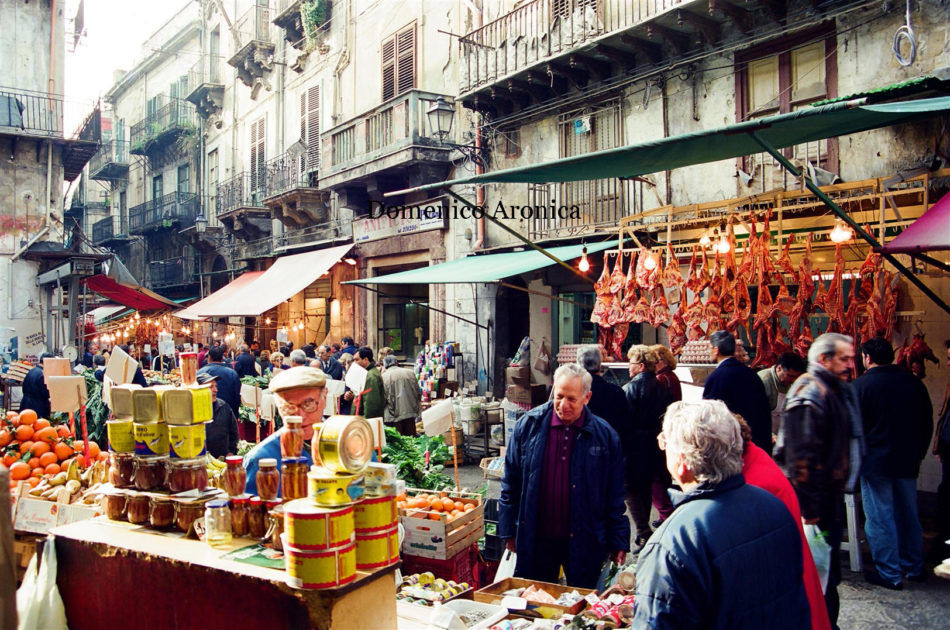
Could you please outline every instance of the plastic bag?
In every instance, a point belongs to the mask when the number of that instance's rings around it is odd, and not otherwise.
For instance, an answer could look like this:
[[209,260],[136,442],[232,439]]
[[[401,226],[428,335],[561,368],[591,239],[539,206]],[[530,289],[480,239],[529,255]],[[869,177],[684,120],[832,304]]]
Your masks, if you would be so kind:
[[826,541],[826,535],[814,524],[804,524],[804,533],[818,571],[820,581],[823,592],[826,592],[828,583],[831,559],[831,547]]
[[515,355],[510,362],[510,366],[528,366],[530,359],[530,349],[531,341],[530,337],[527,336],[523,338]]
[[537,356],[533,365],[534,369],[545,375],[549,375],[551,372],[551,358],[549,349],[547,348],[546,341],[542,339]]
[[609,559],[604,562],[596,587],[596,591],[600,593],[603,592],[615,584],[620,570],[620,565]]
[[37,571],[37,553],[33,556],[27,568],[25,577],[17,593],[18,630],[33,630],[40,627],[46,630],[67,630],[67,622],[64,604],[57,587],[57,562],[54,536],[48,536],[44,546],[42,561]]
[[516,553],[506,549],[499,563],[499,565],[495,575],[494,582],[497,582],[514,576],[517,559]]

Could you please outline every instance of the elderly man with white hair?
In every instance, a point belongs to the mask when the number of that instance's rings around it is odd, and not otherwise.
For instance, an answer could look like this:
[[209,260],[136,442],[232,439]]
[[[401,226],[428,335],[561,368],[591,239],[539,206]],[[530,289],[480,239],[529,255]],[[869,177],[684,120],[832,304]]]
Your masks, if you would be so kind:
[[810,611],[802,580],[802,545],[798,526],[783,502],[767,491],[747,484],[742,474],[744,444],[737,419],[721,401],[708,400],[697,403],[676,402],[669,407],[657,442],[665,452],[666,467],[683,492],[671,492],[676,509],[670,517],[656,530],[641,553],[637,567],[634,627],[659,629],[674,628],[784,629],[795,630],[811,627]]
[[591,398],[591,374],[578,364],[565,364],[555,371],[552,400],[528,412],[518,421],[506,454],[499,509],[498,535],[504,539],[509,550],[517,553],[515,576],[556,583],[562,566],[569,586],[595,588],[603,563],[609,558],[621,564],[629,548],[630,526],[625,514],[624,461],[619,436],[609,425],[585,406]]

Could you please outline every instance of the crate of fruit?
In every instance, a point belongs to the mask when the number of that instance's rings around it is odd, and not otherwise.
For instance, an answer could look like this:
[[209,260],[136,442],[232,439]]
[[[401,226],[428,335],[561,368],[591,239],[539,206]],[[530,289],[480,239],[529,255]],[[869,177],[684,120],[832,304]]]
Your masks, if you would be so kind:
[[488,458],[483,458],[478,466],[482,469],[485,478],[501,480],[504,474],[504,457],[490,457]]
[[405,497],[397,498],[401,521],[406,533],[403,548],[404,553],[436,559],[447,559],[478,540],[484,534],[484,508],[479,494],[450,491],[435,492],[409,488]]

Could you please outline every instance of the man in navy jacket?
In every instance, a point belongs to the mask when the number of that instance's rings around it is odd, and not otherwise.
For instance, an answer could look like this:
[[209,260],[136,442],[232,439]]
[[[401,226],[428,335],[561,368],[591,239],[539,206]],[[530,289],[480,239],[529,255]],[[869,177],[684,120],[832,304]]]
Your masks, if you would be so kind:
[[499,509],[498,535],[505,540],[509,550],[517,553],[516,576],[556,583],[562,566],[569,586],[594,588],[607,558],[622,564],[629,547],[630,526],[625,514],[624,461],[619,436],[604,420],[590,412],[585,405],[590,400],[591,375],[576,363],[559,367],[554,376],[554,393],[552,401],[530,411],[517,423],[506,455]]
[[240,348],[240,352],[236,358],[234,368],[239,378],[250,376],[258,376],[255,358],[250,353],[249,348],[247,344],[241,344]]
[[236,418],[240,418],[240,394],[241,382],[236,371],[223,363],[224,351],[223,346],[214,346],[209,351],[209,364],[199,370],[199,373],[206,373],[217,378],[218,398],[229,404]]

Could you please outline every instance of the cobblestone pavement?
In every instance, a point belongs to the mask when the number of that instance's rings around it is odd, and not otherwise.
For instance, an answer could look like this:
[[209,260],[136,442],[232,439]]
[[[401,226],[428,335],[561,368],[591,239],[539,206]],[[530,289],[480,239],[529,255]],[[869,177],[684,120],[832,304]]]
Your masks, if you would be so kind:
[[[922,630],[950,628],[950,580],[941,579],[929,574],[929,580],[925,583],[906,582],[903,591],[893,591],[868,584],[861,573],[850,572],[846,554],[843,558],[843,581],[839,588],[841,607],[839,622],[840,630]],[[497,498],[500,491],[500,483],[483,479],[482,472],[477,466],[470,465],[459,468],[461,486],[476,490],[488,484],[488,497]],[[870,566],[870,556],[865,552],[864,559],[865,567]],[[933,567],[932,563],[926,566],[929,573]],[[635,561],[635,555],[630,561]]]

